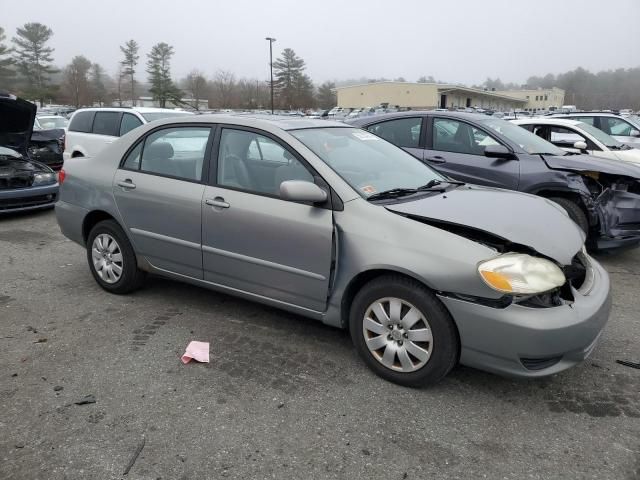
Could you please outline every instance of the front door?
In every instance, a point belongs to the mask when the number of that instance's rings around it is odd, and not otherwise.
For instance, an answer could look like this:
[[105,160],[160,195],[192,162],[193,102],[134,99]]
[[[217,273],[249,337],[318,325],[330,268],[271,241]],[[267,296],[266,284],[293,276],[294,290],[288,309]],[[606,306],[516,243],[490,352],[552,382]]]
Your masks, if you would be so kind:
[[210,176],[210,186],[206,187],[202,203],[203,236],[202,241],[204,280],[315,311],[325,311],[333,254],[333,217],[331,208],[287,201],[279,198],[279,185],[286,180],[314,181],[314,175],[292,150],[274,137],[251,129],[223,128],[219,134],[217,162]]
[[431,138],[424,156],[424,161],[439,171],[455,179],[474,184],[517,190],[519,183],[519,162],[515,160],[508,160],[485,157],[484,148],[490,145],[500,145],[500,143],[487,132],[471,124],[452,118],[442,118],[436,117],[432,119]]
[[202,178],[211,132],[210,127],[187,126],[161,129],[151,133],[131,151],[114,176],[113,190],[117,205],[129,234],[135,245],[137,252],[147,258],[152,265],[161,269],[195,278],[202,279],[201,223],[203,194],[205,189]]

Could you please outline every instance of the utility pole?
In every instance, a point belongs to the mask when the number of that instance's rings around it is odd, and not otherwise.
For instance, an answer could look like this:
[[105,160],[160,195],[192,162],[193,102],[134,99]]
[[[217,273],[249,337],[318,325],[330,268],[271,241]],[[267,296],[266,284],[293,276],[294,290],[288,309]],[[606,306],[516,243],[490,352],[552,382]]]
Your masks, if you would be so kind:
[[270,45],[270,80],[271,108],[271,113],[274,114],[274,95],[273,72],[273,65],[272,44],[277,40],[274,38],[270,37],[266,37],[265,40],[269,41]]

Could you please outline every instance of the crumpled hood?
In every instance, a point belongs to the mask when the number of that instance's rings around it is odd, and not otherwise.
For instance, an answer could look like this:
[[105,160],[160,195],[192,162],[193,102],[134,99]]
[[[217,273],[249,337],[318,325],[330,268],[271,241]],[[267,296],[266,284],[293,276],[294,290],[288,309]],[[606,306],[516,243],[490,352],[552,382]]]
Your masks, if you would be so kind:
[[549,168],[554,169],[567,170],[581,172],[587,171],[598,172],[608,174],[625,176],[640,179],[640,165],[588,155],[574,155],[560,156],[542,155],[542,158]]
[[5,148],[0,146],[0,176],[6,177],[25,172],[29,172],[36,173],[43,172],[47,173],[52,171],[48,167],[38,162],[27,159],[14,150]]
[[442,194],[425,197],[412,201],[384,206],[389,210],[406,215],[450,224],[467,226],[500,237],[513,243],[524,245],[564,265],[569,265],[576,254],[583,246],[586,236],[561,208],[542,198],[511,191],[477,186],[462,186]]
[[36,105],[12,95],[0,92],[0,146],[9,148],[15,150],[23,155],[28,156],[27,150],[33,130],[37,109]]

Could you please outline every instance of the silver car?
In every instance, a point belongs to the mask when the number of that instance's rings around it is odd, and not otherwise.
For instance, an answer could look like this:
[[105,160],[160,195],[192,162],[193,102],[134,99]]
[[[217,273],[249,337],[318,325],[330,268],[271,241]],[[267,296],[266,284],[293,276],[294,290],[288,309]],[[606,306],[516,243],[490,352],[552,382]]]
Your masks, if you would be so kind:
[[140,287],[148,272],[265,303],[350,330],[356,349],[370,368],[386,379],[407,386],[429,385],[443,378],[457,363],[511,376],[534,377],[556,373],[578,363],[592,353],[610,312],[609,275],[584,251],[584,234],[562,209],[541,198],[510,191],[461,184],[439,174],[399,148],[370,133],[332,121],[269,117],[205,116],[157,121],[129,132],[93,158],[72,158],[65,163],[56,215],[63,234],[86,248],[89,267],[97,283],[107,291],[121,295]]

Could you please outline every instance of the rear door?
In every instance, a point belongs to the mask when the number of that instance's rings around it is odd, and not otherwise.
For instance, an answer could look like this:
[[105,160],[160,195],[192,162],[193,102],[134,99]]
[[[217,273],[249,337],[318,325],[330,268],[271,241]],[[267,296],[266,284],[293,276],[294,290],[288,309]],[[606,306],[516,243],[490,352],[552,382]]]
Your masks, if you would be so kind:
[[422,137],[423,139],[423,117],[418,116],[414,117],[405,117],[388,120],[373,124],[366,127],[368,131],[400,147],[417,158],[423,161]]
[[120,124],[122,113],[117,111],[96,111],[94,117],[91,134],[86,136],[85,145],[87,152],[87,156],[93,157],[108,145],[114,141],[119,136]]
[[[211,282],[315,311],[325,311],[332,262],[333,246],[333,217],[330,204],[319,206],[282,200],[279,195],[279,185],[285,180],[304,180],[318,183],[322,181],[294,150],[279,139],[262,131],[237,127],[224,127],[217,135],[217,155],[210,176],[210,185],[206,187],[202,204],[203,236],[202,240],[204,279]],[[252,162],[263,161],[267,156],[273,164],[279,159],[286,159],[266,175],[268,164],[252,169]],[[263,160],[256,160],[258,145],[262,151]]]
[[203,180],[207,175],[209,151],[211,147],[212,127],[200,124],[191,126],[182,124],[178,127],[170,126],[160,128],[148,134],[130,150],[114,177],[113,191],[119,211],[138,253],[146,257],[154,267],[202,280],[202,200],[205,187]]
[[437,117],[427,117],[430,124],[427,130],[430,132],[425,151],[424,161],[443,173],[455,179],[474,184],[517,190],[519,183],[520,168],[519,161],[491,158],[484,156],[484,147],[491,145],[502,145],[500,141],[485,130],[457,118]]

